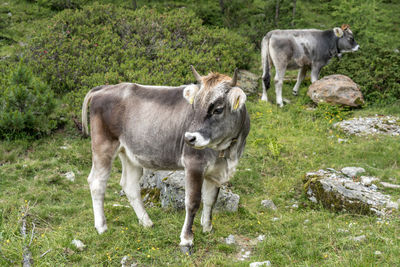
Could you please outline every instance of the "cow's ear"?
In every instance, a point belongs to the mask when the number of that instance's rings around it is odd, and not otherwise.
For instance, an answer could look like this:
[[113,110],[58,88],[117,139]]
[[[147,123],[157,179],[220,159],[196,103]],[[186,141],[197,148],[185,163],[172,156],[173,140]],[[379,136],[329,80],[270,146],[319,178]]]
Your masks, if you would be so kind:
[[336,36],[340,38],[343,36],[343,30],[341,28],[337,27],[336,26],[333,30]]
[[238,87],[233,87],[229,92],[227,98],[228,96],[228,101],[231,107],[231,111],[235,111],[240,110],[243,106],[246,100],[246,95],[243,91],[243,90]]
[[191,104],[193,104],[194,100],[195,97],[199,89],[199,87],[197,85],[193,84],[189,85],[183,90],[183,97]]

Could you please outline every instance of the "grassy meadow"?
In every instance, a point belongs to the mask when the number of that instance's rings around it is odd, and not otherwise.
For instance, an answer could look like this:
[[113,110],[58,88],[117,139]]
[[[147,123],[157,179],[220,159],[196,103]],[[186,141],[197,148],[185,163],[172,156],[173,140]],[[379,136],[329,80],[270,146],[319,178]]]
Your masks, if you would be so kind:
[[[31,242],[30,248],[35,264],[39,266],[74,265],[85,266],[102,265],[111,266],[118,265],[123,256],[129,255],[141,265],[203,266],[247,266],[249,262],[270,260],[273,265],[310,266],[330,265],[355,266],[394,266],[400,264],[400,229],[398,213],[381,221],[376,217],[332,212],[311,204],[302,193],[302,178],[306,172],[328,167],[360,166],[366,169],[367,174],[381,177],[384,182],[400,183],[400,168],[398,164],[400,145],[399,139],[392,137],[351,137],[335,130],[331,124],[342,116],[358,116],[378,114],[400,115],[397,107],[376,110],[372,108],[353,111],[349,114],[337,113],[333,119],[322,109],[308,110],[306,97],[292,98],[293,103],[280,109],[274,105],[261,102],[255,98],[247,102],[252,124],[245,151],[237,172],[229,185],[234,192],[240,195],[240,207],[238,213],[217,213],[213,219],[215,231],[209,234],[202,234],[199,215],[194,222],[195,252],[191,257],[179,253],[179,234],[184,218],[184,211],[164,210],[158,206],[147,209],[155,224],[150,230],[140,227],[132,209],[123,206],[129,205],[127,199],[119,196],[121,164],[116,160],[106,193],[105,208],[109,229],[104,235],[98,235],[94,228],[90,194],[86,179],[90,171],[90,140],[81,138],[78,133],[59,131],[51,136],[35,141],[0,142],[0,211],[1,265],[19,264],[24,246]],[[225,244],[224,239],[230,234],[251,239],[263,234],[267,238],[253,247],[250,258],[244,262],[236,261],[241,246]],[[278,207],[277,211],[264,210],[260,204],[262,199],[272,199]],[[70,242],[74,239],[80,239],[87,247],[82,251],[77,250]],[[21,236],[20,229],[23,216],[27,222],[28,234],[25,239]],[[68,181],[63,175],[70,170],[76,174],[75,182]],[[367,236],[363,242],[357,242],[350,238],[362,235]],[[400,197],[399,191],[388,190],[395,200]],[[337,138],[349,139],[347,143],[338,143]],[[30,232],[35,224],[32,241]],[[305,94],[306,88],[302,87],[301,95]],[[288,84],[285,92],[291,92]]]
[[[368,83],[369,99],[380,98],[376,103],[368,101],[363,108],[351,110],[322,104],[315,107],[306,94],[310,82],[307,77],[296,98],[290,94],[295,82],[284,81],[283,95],[292,102],[281,109],[276,106],[273,85],[269,92],[270,103],[260,102],[261,82],[257,94],[248,96],[246,106],[251,118],[251,131],[236,173],[227,186],[240,196],[239,210],[235,213],[218,212],[213,218],[213,233],[202,233],[199,210],[194,223],[194,253],[188,257],[179,251],[180,232],[185,216],[184,212],[161,208],[159,203],[146,209],[155,225],[151,230],[141,227],[125,196],[120,196],[121,165],[118,158],[114,163],[105,198],[105,211],[109,230],[100,236],[95,230],[89,186],[86,180],[91,168],[90,138],[83,138],[74,125],[84,94],[92,87],[130,77],[132,82],[145,83],[145,79],[157,77],[159,85],[171,80],[175,84],[183,84],[182,77],[191,77],[189,66],[193,60],[202,68],[231,75],[236,63],[261,76],[259,48],[260,37],[274,27],[275,1],[225,0],[230,4],[221,18],[218,1],[147,1],[137,0],[138,6],[148,5],[161,13],[151,10],[151,19],[165,22],[171,30],[167,31],[156,23],[157,41],[149,38],[142,47],[136,36],[153,34],[152,23],[144,23],[148,10],[131,11],[131,4],[136,1],[98,1],[102,3],[118,5],[120,9],[111,15],[95,11],[91,6],[85,10],[97,24],[92,27],[79,22],[87,13],[78,13],[83,7],[62,11],[54,7],[61,3],[94,4],[92,0],[0,0],[0,97],[11,73],[6,72],[24,59],[38,77],[48,84],[57,104],[53,117],[63,121],[48,136],[0,139],[0,266],[21,266],[24,249],[28,246],[35,266],[119,266],[124,256],[141,266],[248,266],[252,262],[269,260],[273,266],[400,266],[400,213],[396,211],[386,218],[330,211],[309,201],[305,196],[302,179],[306,173],[324,168],[363,167],[366,171],[365,175],[376,176],[389,183],[400,184],[400,137],[379,136],[359,137],[346,135],[332,127],[337,121],[358,116],[391,115],[400,116],[398,71],[400,67],[399,56],[393,52],[400,40],[399,29],[398,3],[390,0],[366,0],[362,6],[356,0],[315,0],[299,1],[295,21],[297,27],[326,29],[349,22],[363,50],[358,53],[344,55],[340,62],[335,60],[325,69],[333,73],[337,65],[351,77],[356,76],[361,87]],[[124,36],[130,40],[122,49],[119,37],[129,30],[130,24],[101,25],[106,18],[111,21],[125,12],[132,18],[141,17],[144,31]],[[282,0],[279,27],[291,28],[292,11],[289,0]],[[400,189],[380,189],[395,201],[400,199]],[[263,199],[272,199],[278,210],[267,210],[260,204]],[[80,251],[71,243],[73,239],[80,239],[87,247]],[[228,246],[224,239],[231,234],[235,235],[238,244]],[[251,252],[247,259],[239,261],[242,248]],[[72,171],[75,175],[75,182],[67,181],[65,174]],[[162,44],[172,49],[159,51],[153,44]],[[193,45],[200,52],[194,53],[181,44]],[[237,49],[239,42],[250,44],[242,51]],[[125,62],[109,62],[110,58],[129,59]],[[253,242],[259,235],[265,235],[265,241]],[[393,67],[390,77],[384,75],[390,72],[381,66]],[[187,52],[177,55],[174,46]],[[359,242],[353,239],[363,235],[365,239]],[[189,21],[177,26],[183,17]],[[46,70],[46,75],[36,72],[40,69]],[[20,231],[25,223],[25,237]],[[179,28],[177,40],[174,26]],[[286,75],[296,77],[296,71]],[[174,14],[166,12],[175,8]],[[2,111],[0,98],[0,123]],[[135,56],[143,56],[139,62]]]

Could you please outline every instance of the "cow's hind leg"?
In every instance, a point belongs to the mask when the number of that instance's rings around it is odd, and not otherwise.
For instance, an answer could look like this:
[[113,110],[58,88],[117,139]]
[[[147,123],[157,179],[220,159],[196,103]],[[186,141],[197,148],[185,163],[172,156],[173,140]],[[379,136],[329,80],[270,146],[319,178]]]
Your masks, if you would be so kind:
[[180,236],[181,240],[180,244],[182,252],[186,253],[190,253],[190,249],[193,245],[193,234],[192,227],[196,212],[199,208],[201,201],[201,192],[203,180],[203,170],[189,170],[185,169],[185,208],[186,212],[185,221]]
[[282,90],[284,76],[286,71],[286,67],[284,67],[280,68],[276,67],[275,83],[276,101],[278,106],[283,107]]
[[212,210],[217,199],[220,188],[212,181],[206,178],[203,183],[202,193],[203,203],[203,209],[201,219],[201,224],[203,227],[203,232],[210,232],[212,229]]
[[292,92],[293,94],[293,95],[297,96],[298,94],[298,90],[301,84],[305,77],[307,70],[308,69],[304,66],[299,70],[298,74],[297,81],[294,87]]
[[107,230],[106,219],[104,213],[104,199],[106,188],[107,181],[109,177],[114,156],[119,145],[118,141],[105,140],[98,136],[92,138],[92,168],[88,178],[88,182],[90,187],[94,214],[95,227],[100,234]]
[[150,227],[153,226],[153,223],[145,210],[143,202],[141,197],[139,181],[143,173],[143,168],[140,166],[134,164],[127,156],[123,150],[119,154],[122,164],[122,175],[120,183],[126,195],[138,218],[140,224],[146,227]]

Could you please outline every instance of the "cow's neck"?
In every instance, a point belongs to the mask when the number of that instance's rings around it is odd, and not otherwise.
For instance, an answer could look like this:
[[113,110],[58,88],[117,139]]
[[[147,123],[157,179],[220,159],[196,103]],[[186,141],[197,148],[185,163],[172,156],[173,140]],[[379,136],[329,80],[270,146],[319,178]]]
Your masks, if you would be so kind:
[[336,56],[339,57],[340,53],[339,44],[339,40],[340,38],[335,35],[333,31],[332,30],[333,39],[334,37],[334,42],[330,42],[333,43],[333,47],[332,47],[329,49],[330,55],[331,58]]
[[230,151],[238,141],[239,138],[242,132],[242,130],[244,126],[246,118],[246,116],[245,112],[241,111],[241,114],[242,118],[241,123],[239,129],[240,129],[236,137],[232,138],[229,147],[223,150],[219,151],[219,158],[225,158],[225,159],[229,157]]

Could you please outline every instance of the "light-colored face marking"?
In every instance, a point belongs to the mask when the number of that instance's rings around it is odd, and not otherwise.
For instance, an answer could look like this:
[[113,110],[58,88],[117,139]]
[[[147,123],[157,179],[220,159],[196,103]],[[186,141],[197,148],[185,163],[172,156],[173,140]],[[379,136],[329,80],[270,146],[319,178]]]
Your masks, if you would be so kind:
[[202,149],[206,147],[210,143],[210,139],[209,138],[205,138],[201,133],[197,132],[186,132],[185,134],[185,138],[189,140],[195,140],[193,144],[193,148],[194,147],[197,149]]

